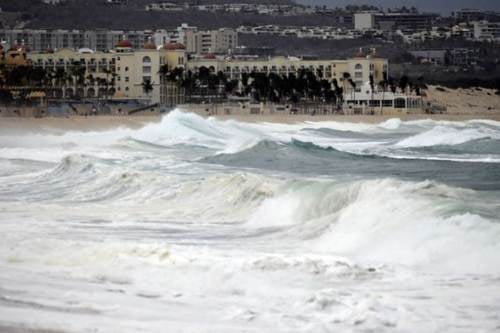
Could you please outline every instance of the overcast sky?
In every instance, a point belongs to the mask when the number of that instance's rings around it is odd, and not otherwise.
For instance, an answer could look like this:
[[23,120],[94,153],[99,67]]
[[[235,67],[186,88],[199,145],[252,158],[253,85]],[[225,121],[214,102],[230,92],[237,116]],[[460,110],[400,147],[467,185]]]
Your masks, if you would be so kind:
[[379,6],[386,8],[390,7],[413,6],[417,7],[420,11],[431,11],[445,13],[449,13],[457,9],[466,8],[488,9],[493,10],[500,11],[500,0],[374,0],[296,0],[296,2],[311,5],[326,5],[330,7],[337,7],[335,6],[343,7],[348,4],[367,4]]

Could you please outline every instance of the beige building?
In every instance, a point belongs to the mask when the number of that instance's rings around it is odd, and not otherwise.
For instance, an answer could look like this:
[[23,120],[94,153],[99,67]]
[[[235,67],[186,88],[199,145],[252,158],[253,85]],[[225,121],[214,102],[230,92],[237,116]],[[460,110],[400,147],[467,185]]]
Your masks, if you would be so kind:
[[[226,76],[232,80],[240,80],[243,73],[248,73],[255,72],[268,74],[273,73],[280,75],[287,75],[291,73],[298,74],[301,69],[308,69],[321,76],[321,78],[331,81],[336,78],[340,85],[345,73],[348,73],[350,77],[356,84],[357,90],[360,90],[363,84],[370,81],[370,76],[372,76],[376,84],[384,79],[384,72],[388,72],[388,60],[371,55],[366,55],[359,53],[355,57],[345,60],[306,60],[294,57],[275,57],[267,59],[245,59],[223,58],[208,57],[190,60],[187,65],[187,69],[196,72],[202,67],[206,67],[213,73],[223,72]],[[351,85],[346,85],[345,88],[350,89]]]
[[[377,84],[384,79],[384,72],[388,72],[388,61],[373,54],[367,55],[359,53],[355,57],[344,60],[309,60],[293,57],[278,57],[262,59],[248,58],[243,59],[209,56],[187,60],[186,49],[181,43],[170,43],[158,48],[150,40],[141,49],[134,49],[129,41],[121,40],[112,52],[94,52],[88,48],[76,51],[69,49],[63,49],[53,52],[43,52],[27,53],[28,60],[35,66],[46,69],[53,77],[50,97],[57,98],[61,97],[91,99],[139,100],[148,103],[159,103],[163,105],[174,105],[182,102],[182,94],[176,83],[168,82],[161,72],[164,65],[169,69],[182,68],[197,73],[201,67],[206,67],[214,74],[222,71],[230,80],[240,80],[243,73],[255,72],[281,75],[298,74],[301,69],[309,69],[321,78],[332,82],[334,78],[344,87],[346,93],[353,91],[351,84],[343,79],[346,75],[356,83],[356,92],[361,91],[361,87],[373,77],[374,83]],[[151,91],[145,91],[144,82],[149,82],[152,87]]]
[[227,53],[231,50],[235,49],[238,45],[238,34],[235,30],[222,28],[223,29],[204,31],[198,31],[194,29],[186,30],[182,30],[179,34],[179,39],[186,47],[188,53],[200,54],[216,53],[220,54],[223,53]]
[[[83,49],[76,51],[69,49],[62,49],[55,52],[46,52],[28,53],[28,57],[33,66],[43,68],[52,73],[58,73],[59,69],[64,70],[65,76],[62,80],[54,80],[54,86],[62,89],[54,89],[57,93],[56,97],[74,97],[94,99],[95,98],[107,98],[125,100],[141,100],[146,102],[166,104],[167,100],[165,82],[160,73],[160,68],[166,64],[169,68],[184,67],[186,59],[184,46],[180,44],[168,44],[159,49],[151,42],[146,43],[142,49],[133,49],[131,42],[122,39],[117,45],[116,49],[111,52],[94,52],[88,49]],[[153,90],[146,92],[143,88],[144,82],[150,82]],[[84,73],[84,78],[79,77],[78,73]]]

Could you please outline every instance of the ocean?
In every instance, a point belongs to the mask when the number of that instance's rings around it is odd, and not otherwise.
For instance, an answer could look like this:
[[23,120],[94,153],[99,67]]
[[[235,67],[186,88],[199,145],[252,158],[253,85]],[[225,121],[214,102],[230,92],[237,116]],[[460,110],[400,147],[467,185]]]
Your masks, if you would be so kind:
[[194,114],[173,111],[160,121],[138,129],[121,128],[95,132],[67,131],[47,127],[38,133],[19,130],[0,134],[0,331],[111,332],[491,332],[500,330],[500,122],[485,120],[458,122],[428,120],[404,121],[394,118],[378,124],[333,122],[308,122],[295,124],[251,123],[202,118]]

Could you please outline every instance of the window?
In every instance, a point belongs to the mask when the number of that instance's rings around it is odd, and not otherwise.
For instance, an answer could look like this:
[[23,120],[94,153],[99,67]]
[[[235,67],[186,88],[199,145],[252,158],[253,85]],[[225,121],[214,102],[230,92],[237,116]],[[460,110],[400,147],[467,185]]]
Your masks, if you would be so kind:
[[125,68],[126,73],[129,69],[129,67],[125,67]]
[[125,89],[125,91],[129,91],[129,87],[127,86]]
[[151,63],[151,58],[149,56],[145,56],[144,58],[143,56],[143,63]]
[[356,64],[355,66],[355,70],[362,70],[363,68],[364,67],[360,64]]
[[151,67],[149,66],[143,66],[142,70],[144,74],[145,73],[149,73],[147,74],[151,73]]
[[398,98],[394,100],[394,107],[397,108],[404,108],[406,107],[406,103],[404,98]]
[[129,82],[129,77],[125,77],[125,82]]

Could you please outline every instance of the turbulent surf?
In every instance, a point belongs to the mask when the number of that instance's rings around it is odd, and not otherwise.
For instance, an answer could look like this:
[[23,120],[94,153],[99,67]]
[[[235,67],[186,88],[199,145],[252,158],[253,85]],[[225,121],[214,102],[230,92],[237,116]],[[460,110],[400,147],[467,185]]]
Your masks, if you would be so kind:
[[136,130],[124,128],[95,132],[67,132],[46,128],[40,132],[10,131],[0,135],[0,329],[66,332],[373,332],[486,332],[500,329],[500,123],[492,121],[402,121],[396,118],[377,124],[330,122],[309,122],[294,124],[249,123],[205,119],[192,114],[173,111],[160,122]]

